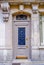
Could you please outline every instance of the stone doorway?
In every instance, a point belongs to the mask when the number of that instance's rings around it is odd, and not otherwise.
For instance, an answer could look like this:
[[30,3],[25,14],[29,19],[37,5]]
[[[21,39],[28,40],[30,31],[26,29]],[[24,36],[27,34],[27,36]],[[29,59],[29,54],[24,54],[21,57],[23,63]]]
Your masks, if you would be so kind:
[[[14,17],[13,26],[13,58],[16,59],[30,59],[31,55],[31,22],[29,18],[29,16],[23,15],[16,15],[18,16]],[[16,21],[15,19],[16,17]]]

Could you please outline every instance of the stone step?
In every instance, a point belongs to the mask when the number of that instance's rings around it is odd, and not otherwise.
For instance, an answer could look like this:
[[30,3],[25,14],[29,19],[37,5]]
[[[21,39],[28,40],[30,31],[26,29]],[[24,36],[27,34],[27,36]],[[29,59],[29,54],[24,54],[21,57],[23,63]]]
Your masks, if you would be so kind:
[[25,60],[14,60],[13,63],[13,65],[44,65],[44,61],[37,61]]

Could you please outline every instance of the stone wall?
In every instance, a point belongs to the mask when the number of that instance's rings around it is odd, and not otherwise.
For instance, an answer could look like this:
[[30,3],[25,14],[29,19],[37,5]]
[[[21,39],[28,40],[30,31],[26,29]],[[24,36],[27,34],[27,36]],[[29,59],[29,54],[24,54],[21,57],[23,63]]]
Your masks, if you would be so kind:
[[[16,9],[10,9],[10,14],[8,22],[4,22],[3,19],[2,14],[2,10],[0,8],[0,62],[4,62],[7,61],[8,62],[14,60],[12,59],[13,55],[12,57],[13,52],[12,43],[13,45],[12,40],[12,14],[21,10]],[[22,11],[26,12],[31,13],[31,60],[36,61],[40,60],[44,60],[44,48],[43,45],[40,49],[40,43],[39,30],[39,13],[35,14],[34,15],[32,9],[26,8]]]

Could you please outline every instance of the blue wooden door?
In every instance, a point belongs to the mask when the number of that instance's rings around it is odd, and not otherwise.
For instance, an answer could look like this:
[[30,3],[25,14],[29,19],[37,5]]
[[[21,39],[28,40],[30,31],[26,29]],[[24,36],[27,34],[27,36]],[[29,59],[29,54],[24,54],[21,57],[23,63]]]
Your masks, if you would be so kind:
[[25,45],[25,27],[18,27],[18,45]]

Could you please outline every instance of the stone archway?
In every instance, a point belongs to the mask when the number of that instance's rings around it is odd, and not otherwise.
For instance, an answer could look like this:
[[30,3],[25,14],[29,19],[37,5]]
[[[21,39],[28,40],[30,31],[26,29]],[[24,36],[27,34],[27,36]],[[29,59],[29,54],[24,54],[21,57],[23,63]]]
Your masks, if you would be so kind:
[[13,13],[12,16],[15,16],[19,14],[24,14],[31,17],[31,14],[29,12],[23,11],[20,11]]

